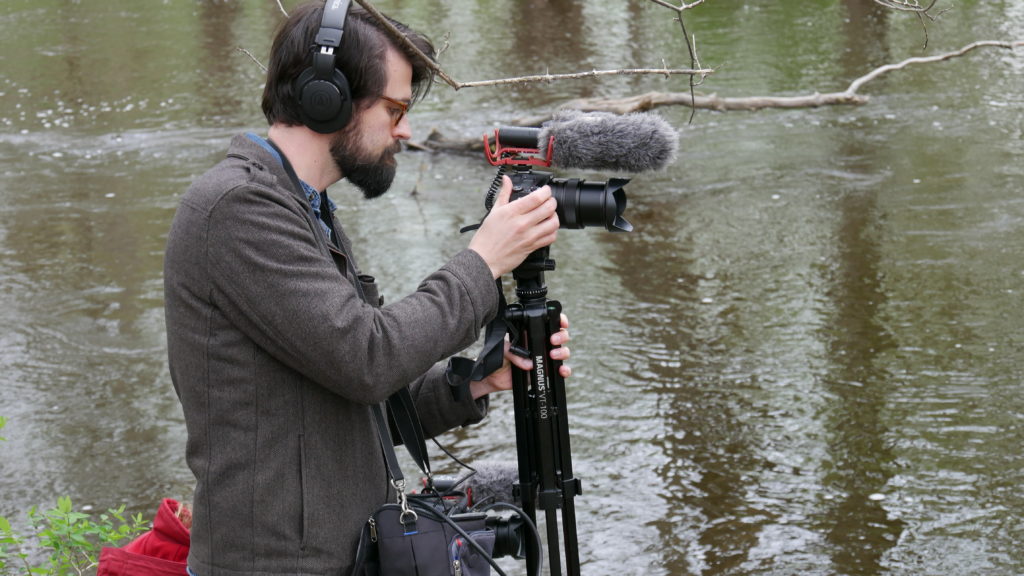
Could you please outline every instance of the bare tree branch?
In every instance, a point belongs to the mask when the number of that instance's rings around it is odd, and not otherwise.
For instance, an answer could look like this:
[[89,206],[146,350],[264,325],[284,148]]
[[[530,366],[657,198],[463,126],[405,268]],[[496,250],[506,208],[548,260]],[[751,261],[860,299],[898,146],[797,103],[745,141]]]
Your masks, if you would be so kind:
[[962,56],[975,49],[985,47],[991,47],[1002,48],[1011,50],[1024,46],[1024,41],[977,41],[955,51],[933,56],[910,58],[896,64],[884,65],[853,81],[847,89],[847,93],[855,93],[865,84],[887,72],[901,69],[909,65],[943,61]]
[[663,75],[667,77],[671,75],[694,75],[710,73],[710,71],[703,70],[659,68],[661,69],[629,69],[607,70],[595,70],[587,72],[533,75],[481,81],[461,82],[456,89],[470,87],[495,86],[526,83],[555,81],[559,80],[593,78],[598,77],[620,75]]
[[379,21],[385,28],[394,40],[398,42],[403,46],[419,56],[422,61],[439,77],[458,91],[458,83],[451,78],[434,60],[426,55],[417,47],[382,14],[371,4],[365,0],[356,0],[357,3],[365,9]]

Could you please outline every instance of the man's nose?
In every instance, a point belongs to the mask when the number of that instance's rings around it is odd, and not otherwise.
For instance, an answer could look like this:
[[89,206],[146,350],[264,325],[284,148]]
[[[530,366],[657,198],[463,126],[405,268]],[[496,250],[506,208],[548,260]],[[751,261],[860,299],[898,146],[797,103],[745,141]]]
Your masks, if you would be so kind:
[[412,136],[410,123],[408,113],[401,118],[398,124],[394,126],[392,133],[393,137],[400,140],[410,140]]

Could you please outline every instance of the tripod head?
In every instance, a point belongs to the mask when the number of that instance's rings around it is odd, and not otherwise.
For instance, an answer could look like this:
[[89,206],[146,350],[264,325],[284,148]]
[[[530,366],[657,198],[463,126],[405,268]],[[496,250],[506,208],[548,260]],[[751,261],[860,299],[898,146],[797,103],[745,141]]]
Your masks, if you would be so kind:
[[556,265],[555,261],[549,257],[549,247],[543,247],[531,253],[512,273],[516,284],[515,287],[516,295],[521,301],[542,300],[547,294],[547,288],[544,282],[544,273],[555,269]]

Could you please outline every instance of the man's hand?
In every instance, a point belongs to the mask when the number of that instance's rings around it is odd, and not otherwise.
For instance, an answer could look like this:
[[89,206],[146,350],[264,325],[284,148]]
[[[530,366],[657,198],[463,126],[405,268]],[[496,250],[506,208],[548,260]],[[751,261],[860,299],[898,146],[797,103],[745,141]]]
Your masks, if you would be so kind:
[[512,181],[505,175],[499,194],[490,211],[470,242],[469,247],[480,255],[488,265],[495,279],[513,270],[531,253],[554,242],[560,225],[556,213],[557,203],[547,185],[511,203]]
[[[471,382],[470,387],[473,398],[476,399],[492,392],[507,390],[511,389],[512,385],[511,367],[513,363],[517,368],[527,371],[532,369],[533,363],[530,359],[524,358],[509,352],[509,344],[506,340],[503,366],[482,380]],[[569,321],[565,314],[560,315],[561,329],[551,335],[550,343],[558,348],[552,348],[550,356],[553,360],[565,361],[569,359],[571,354],[570,349],[565,346],[571,339],[568,329]],[[559,374],[564,378],[569,378],[572,373],[571,367],[562,363],[559,369]]]

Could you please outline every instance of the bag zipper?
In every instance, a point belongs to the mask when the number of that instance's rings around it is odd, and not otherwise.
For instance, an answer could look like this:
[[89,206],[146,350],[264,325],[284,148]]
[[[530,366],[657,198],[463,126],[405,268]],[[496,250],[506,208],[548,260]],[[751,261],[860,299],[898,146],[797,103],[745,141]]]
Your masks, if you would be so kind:
[[372,542],[376,543],[378,540],[378,536],[376,523],[375,519],[371,516],[368,520],[369,527],[370,531],[370,538]]
[[460,553],[462,545],[462,539],[457,537],[452,542],[450,549],[452,557],[452,564],[454,576],[462,576],[462,567],[460,559]]

